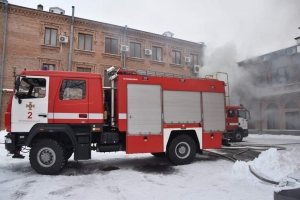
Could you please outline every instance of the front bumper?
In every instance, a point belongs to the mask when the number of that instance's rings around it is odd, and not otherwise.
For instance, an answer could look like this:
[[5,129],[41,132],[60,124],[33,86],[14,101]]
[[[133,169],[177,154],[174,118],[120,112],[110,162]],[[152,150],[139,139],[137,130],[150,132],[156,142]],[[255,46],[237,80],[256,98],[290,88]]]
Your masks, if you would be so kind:
[[244,136],[242,137],[247,137],[248,135],[248,129],[244,129],[243,132],[244,130]]
[[16,149],[15,135],[11,134],[7,134],[5,137],[5,149],[10,152],[14,152]]
[[[233,131],[227,131],[227,132],[223,134],[225,138],[231,139],[234,138],[234,134]],[[247,137],[248,135],[248,129],[243,129],[243,133],[244,133],[243,137]]]

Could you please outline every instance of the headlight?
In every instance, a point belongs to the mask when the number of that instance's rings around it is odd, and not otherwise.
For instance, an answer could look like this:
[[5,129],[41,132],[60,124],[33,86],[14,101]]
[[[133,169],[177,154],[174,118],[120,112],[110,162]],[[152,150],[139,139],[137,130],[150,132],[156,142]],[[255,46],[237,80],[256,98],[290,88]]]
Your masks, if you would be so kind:
[[11,143],[12,143],[12,142],[11,138],[5,138],[5,142],[6,144]]

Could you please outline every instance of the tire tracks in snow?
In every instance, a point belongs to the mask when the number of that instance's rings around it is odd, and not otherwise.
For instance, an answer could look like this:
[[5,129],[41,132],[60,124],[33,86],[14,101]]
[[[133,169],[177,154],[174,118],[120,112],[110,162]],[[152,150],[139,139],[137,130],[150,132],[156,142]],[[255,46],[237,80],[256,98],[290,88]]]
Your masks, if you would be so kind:
[[31,180],[29,181],[25,181],[27,182],[23,183],[21,187],[11,195],[11,198],[17,200],[17,199],[21,199],[27,195],[28,188],[30,188],[32,184],[36,182],[35,180]]

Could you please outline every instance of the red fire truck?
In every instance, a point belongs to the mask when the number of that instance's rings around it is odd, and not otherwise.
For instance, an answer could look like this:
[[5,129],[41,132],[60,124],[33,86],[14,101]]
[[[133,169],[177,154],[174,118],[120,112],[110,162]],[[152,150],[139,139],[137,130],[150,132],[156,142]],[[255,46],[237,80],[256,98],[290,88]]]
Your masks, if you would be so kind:
[[29,159],[33,169],[40,174],[58,174],[73,153],[75,160],[91,160],[91,151],[106,152],[126,151],[127,154],[140,153],[150,153],[156,156],[166,155],[174,165],[188,164],[193,161],[195,154],[203,149],[221,148],[222,142],[222,136],[225,130],[225,95],[224,82],[214,79],[201,79],[178,75],[139,70],[119,69],[117,72],[113,66],[107,70],[107,76],[110,81],[110,87],[102,87],[102,79],[100,74],[54,71],[22,71],[16,81],[14,93],[10,98],[5,116],[5,125],[8,132],[5,141],[5,148],[16,158],[25,158],[20,153],[25,146],[30,147]]
[[241,106],[226,106],[226,132],[223,137],[225,137],[232,140],[233,141],[240,142],[244,139],[243,138],[248,136],[248,121],[250,118],[250,112],[246,109],[245,109],[243,105],[239,105]]

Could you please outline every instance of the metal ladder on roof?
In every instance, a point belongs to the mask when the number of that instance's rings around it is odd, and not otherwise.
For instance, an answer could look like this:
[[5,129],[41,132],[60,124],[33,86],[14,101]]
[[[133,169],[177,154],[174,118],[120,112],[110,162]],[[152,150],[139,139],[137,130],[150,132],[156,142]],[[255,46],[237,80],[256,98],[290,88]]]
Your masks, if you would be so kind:
[[[226,105],[230,105],[230,101],[229,90],[229,84],[228,73],[224,72],[216,72],[216,79],[221,80],[218,78],[218,74],[220,78],[221,73],[222,74],[226,76],[226,80],[227,81],[223,80],[225,84],[225,91]],[[205,78],[214,78],[214,75],[206,75]]]
[[133,68],[125,68],[127,69],[122,68],[122,70],[127,70],[134,71],[139,75],[153,76],[166,77],[183,78],[198,79],[202,79],[204,78],[200,78],[195,76],[189,76],[185,75],[177,74],[162,72],[146,70],[137,69]]

